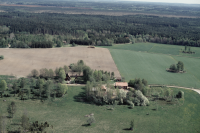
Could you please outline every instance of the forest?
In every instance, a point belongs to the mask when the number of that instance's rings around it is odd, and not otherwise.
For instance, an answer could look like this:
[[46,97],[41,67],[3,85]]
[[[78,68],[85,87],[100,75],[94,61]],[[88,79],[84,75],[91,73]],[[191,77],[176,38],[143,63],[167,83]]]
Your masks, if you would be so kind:
[[[41,36],[46,34],[53,35],[53,36],[58,35],[63,36],[64,40],[60,39],[61,44],[63,41],[68,41],[68,43],[75,43],[83,45],[106,45],[110,46],[114,43],[145,42],[151,42],[167,44],[184,45],[200,47],[200,28],[199,18],[172,18],[152,16],[139,15],[125,16],[114,16],[92,15],[76,15],[53,13],[36,13],[14,12],[0,12],[0,47],[7,47],[7,44],[12,44],[11,48],[12,47],[21,47],[28,48],[26,47],[34,48],[39,47],[36,45],[35,39],[31,39],[27,42],[25,38],[30,35],[35,36],[40,36],[38,42],[39,43],[46,46],[39,46],[42,48],[51,47],[55,44],[62,45],[55,41],[59,39],[49,40],[54,43],[52,44],[48,40]],[[19,44],[20,41],[26,44]],[[14,36],[10,36],[13,32]]]

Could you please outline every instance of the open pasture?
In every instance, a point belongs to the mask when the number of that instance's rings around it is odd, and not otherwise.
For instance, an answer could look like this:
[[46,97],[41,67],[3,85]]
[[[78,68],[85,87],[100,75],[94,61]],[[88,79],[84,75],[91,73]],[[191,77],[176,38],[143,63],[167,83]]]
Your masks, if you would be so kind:
[[[156,111],[156,105],[154,101],[150,101],[150,106],[145,107],[139,106],[129,109],[127,105],[117,105],[114,110],[107,110],[106,107],[107,105],[102,106],[98,106],[82,102],[81,100],[84,96],[84,90],[81,89],[81,87],[69,87],[68,94],[62,98],[58,98],[53,102],[46,101],[42,103],[38,100],[28,100],[22,101],[17,97],[3,98],[7,100],[4,102],[0,97],[0,113],[4,116],[8,116],[7,110],[7,106],[11,101],[15,101],[17,108],[16,114],[14,114],[14,118],[10,121],[11,119],[7,119],[7,124],[10,129],[17,129],[22,126],[20,124],[20,119],[23,113],[26,112],[31,122],[34,121],[44,122],[46,121],[54,126],[53,131],[59,133],[106,133],[117,133],[126,132],[130,126],[130,121],[134,119],[134,133],[147,133],[151,132],[166,133],[172,132],[173,133],[196,133],[200,131],[200,123],[199,119],[200,113],[200,103],[199,105],[200,96],[199,94],[190,90],[178,89],[173,89],[176,94],[178,90],[182,90],[185,94],[184,96],[185,98],[183,106],[180,100],[180,106],[158,104],[158,110]],[[83,116],[94,112],[94,115],[96,122],[90,127],[85,126],[87,118]],[[50,127],[46,131],[49,133],[53,132]],[[10,124],[10,122],[14,123],[10,125]]]
[[[172,85],[188,87],[200,88],[200,74],[199,76],[200,70],[199,68],[200,64],[200,59],[196,58],[183,57],[167,55],[163,54],[148,53],[142,52],[138,52],[130,50],[114,49],[110,49],[110,51],[122,77],[124,77],[128,82],[130,79],[139,78],[143,78],[147,80],[149,84],[157,84]],[[171,64],[175,64],[179,61],[183,62],[185,67],[186,73],[183,74],[179,73],[171,73],[166,71],[166,67],[168,69]]]
[[116,66],[108,49],[100,48],[95,48],[95,49],[84,47],[69,47],[67,48],[62,48],[40,49],[0,49],[0,54],[4,56],[4,60],[0,60],[0,74],[3,75],[9,75],[11,74],[19,76],[26,76],[31,73],[31,70],[35,69],[39,70],[42,68],[53,69],[54,71],[56,67],[62,67],[65,65],[70,65],[71,63],[75,63],[79,60],[82,60],[89,66],[93,69],[114,72],[116,76],[120,76],[119,72]]

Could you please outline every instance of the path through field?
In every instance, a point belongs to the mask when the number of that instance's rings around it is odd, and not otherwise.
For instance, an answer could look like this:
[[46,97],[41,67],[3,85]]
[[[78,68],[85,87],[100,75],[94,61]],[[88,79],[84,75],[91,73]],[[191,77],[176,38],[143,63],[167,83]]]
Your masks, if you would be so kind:
[[[183,89],[192,90],[198,93],[199,94],[200,94],[200,90],[199,89],[195,89],[186,87],[174,86],[167,86],[165,87],[174,88],[178,88]],[[163,85],[155,85],[152,84],[148,86],[153,86],[155,87],[158,86],[156,87],[161,86]]]
[[0,55],[4,55],[4,60],[0,60],[0,75],[9,75],[11,74],[19,76],[26,76],[34,69],[40,70],[42,68],[53,69],[54,71],[56,67],[62,67],[65,65],[69,65],[72,63],[76,63],[77,61],[82,59],[85,63],[93,69],[114,72],[116,77],[120,77],[120,74],[116,66],[108,49],[102,48],[91,48],[83,47],[78,47],[59,48],[41,49],[0,49]]

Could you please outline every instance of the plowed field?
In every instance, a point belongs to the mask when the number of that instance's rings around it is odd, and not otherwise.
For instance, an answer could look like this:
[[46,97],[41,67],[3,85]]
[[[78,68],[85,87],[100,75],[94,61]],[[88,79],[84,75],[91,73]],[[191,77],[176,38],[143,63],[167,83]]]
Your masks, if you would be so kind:
[[103,70],[107,71],[114,72],[116,77],[120,76],[120,74],[116,66],[108,49],[102,48],[97,48],[77,47],[70,47],[66,48],[62,48],[40,49],[0,49],[0,55],[4,55],[4,60],[0,60],[0,75],[9,75],[11,74],[19,76],[26,76],[32,71],[30,70],[36,69],[38,70],[42,68],[53,69],[54,71],[56,67],[62,67],[65,65],[69,65],[72,63],[76,63],[77,61],[82,59],[85,63],[93,69],[99,70]]

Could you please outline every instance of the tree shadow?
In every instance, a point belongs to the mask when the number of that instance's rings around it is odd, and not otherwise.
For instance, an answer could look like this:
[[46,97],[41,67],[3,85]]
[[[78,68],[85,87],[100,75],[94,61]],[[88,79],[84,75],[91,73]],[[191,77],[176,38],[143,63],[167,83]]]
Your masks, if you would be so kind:
[[90,126],[90,124],[82,124],[82,126],[86,127]]
[[131,131],[131,129],[129,128],[124,128],[123,130],[127,131]]
[[13,123],[9,125],[14,125],[18,126],[22,124],[15,123]]
[[73,99],[74,97],[74,101],[79,102],[86,102],[85,93],[86,92],[83,92],[79,93],[79,94],[74,96]]
[[[77,95],[76,95],[73,97],[75,102],[80,102],[89,104],[92,102],[90,102],[86,99],[86,95],[85,92],[81,92]],[[85,87],[80,88],[84,90],[85,90]]]

